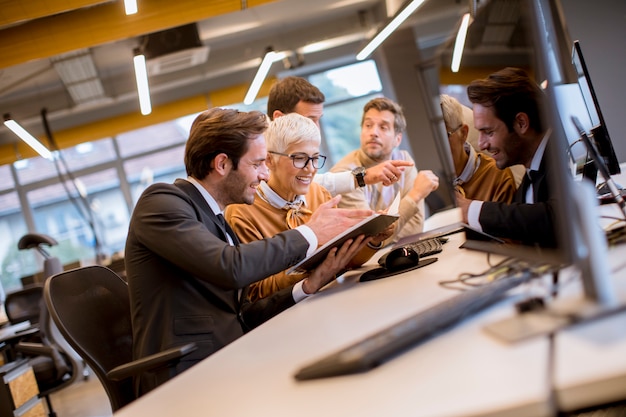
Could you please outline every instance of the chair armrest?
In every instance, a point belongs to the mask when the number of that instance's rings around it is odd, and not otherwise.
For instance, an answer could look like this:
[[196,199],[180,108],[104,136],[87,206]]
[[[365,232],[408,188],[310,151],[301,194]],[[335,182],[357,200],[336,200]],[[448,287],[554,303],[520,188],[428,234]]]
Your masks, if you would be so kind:
[[16,331],[15,333],[15,337],[23,337],[39,333],[39,329],[38,325],[31,325],[30,327],[20,330]]
[[27,338],[28,336],[37,335],[40,331],[39,332],[39,327],[35,326],[33,326],[20,330],[17,331],[13,334],[9,336],[4,336],[3,339],[4,342],[12,342]]
[[36,356],[40,355],[51,356],[53,352],[53,348],[39,343],[25,342],[20,342],[15,345],[14,349],[22,353],[32,356]]
[[173,348],[124,364],[118,366],[108,372],[107,377],[115,381],[123,380],[129,377],[141,374],[141,373],[177,363],[180,359],[197,349],[196,343],[190,343],[185,345]]
[[39,343],[27,342],[20,342],[14,346],[15,351],[20,352],[30,357],[45,356],[51,359],[54,365],[54,367],[58,375],[65,375],[73,370],[61,353],[56,347],[49,345]]

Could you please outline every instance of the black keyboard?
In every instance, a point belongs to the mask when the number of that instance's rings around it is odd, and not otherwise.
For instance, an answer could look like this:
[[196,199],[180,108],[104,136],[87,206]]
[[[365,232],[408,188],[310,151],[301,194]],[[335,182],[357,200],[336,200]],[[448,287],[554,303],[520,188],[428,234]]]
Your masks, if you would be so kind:
[[388,327],[347,347],[320,359],[300,369],[294,377],[298,380],[304,380],[343,375],[367,371],[379,365],[413,345],[423,341],[469,316],[498,301],[509,290],[530,279],[534,274],[526,270],[497,280],[483,286],[464,292]]
[[[442,252],[443,248],[442,249],[443,242],[442,238],[435,237],[414,242],[405,244],[400,247],[405,247],[410,248],[417,252],[420,259],[429,256]],[[385,267],[385,260],[387,256],[387,253],[379,258],[378,262],[381,266]]]

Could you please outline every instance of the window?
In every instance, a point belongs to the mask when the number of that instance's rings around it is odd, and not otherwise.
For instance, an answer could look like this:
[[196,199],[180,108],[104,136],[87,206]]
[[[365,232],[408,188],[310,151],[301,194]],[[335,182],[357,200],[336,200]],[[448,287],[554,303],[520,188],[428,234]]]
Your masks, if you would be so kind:
[[143,191],[151,184],[155,182],[172,182],[177,178],[183,178],[187,177],[184,165],[184,144],[164,151],[152,153],[146,156],[130,159],[124,163],[124,170],[131,189],[133,204],[137,201]]
[[[59,183],[39,188],[27,193],[29,204],[33,209],[36,232],[51,236],[60,243],[54,249],[62,264],[79,260],[96,259],[96,248],[100,253],[109,255],[123,249],[129,221],[129,211],[120,190],[119,181],[116,170],[111,168],[88,175],[77,177],[78,188],[70,181],[65,182],[69,195],[63,185]],[[83,197],[78,193],[83,190]],[[97,249],[96,244],[101,245]]]
[[58,176],[54,162],[41,157],[32,157],[34,158],[25,159],[18,161],[14,164],[16,171],[18,180],[20,184],[28,184],[46,179],[52,178]]
[[307,79],[324,93],[326,100],[324,107],[324,115],[321,120],[321,125],[323,133],[323,141],[322,146],[329,159],[326,165],[322,171],[329,169],[348,153],[360,147],[360,127],[363,107],[370,99],[381,95],[382,86],[375,63],[370,60],[310,75]]
[[0,302],[3,302],[6,293],[19,289],[21,286],[20,277],[32,274],[36,271],[34,254],[18,250],[18,241],[23,235],[27,233],[27,228],[23,217],[19,209],[15,209],[15,202],[18,201],[16,192],[10,192],[12,193],[0,195],[0,234],[3,238],[0,242]]
[[163,148],[171,145],[185,142],[188,136],[188,130],[184,130],[180,124],[170,121],[121,134],[117,136],[117,140],[120,151],[120,157],[125,158],[134,155],[147,153],[147,152]]
[[[10,190],[15,187],[15,183],[13,179],[13,176],[10,169],[10,165],[4,165],[0,167],[0,192],[4,190]],[[4,206],[0,205],[0,209]]]
[[111,138],[107,138],[96,141],[83,143],[61,151],[63,159],[68,168],[73,172],[107,162],[115,160],[117,155],[113,146],[113,142]]

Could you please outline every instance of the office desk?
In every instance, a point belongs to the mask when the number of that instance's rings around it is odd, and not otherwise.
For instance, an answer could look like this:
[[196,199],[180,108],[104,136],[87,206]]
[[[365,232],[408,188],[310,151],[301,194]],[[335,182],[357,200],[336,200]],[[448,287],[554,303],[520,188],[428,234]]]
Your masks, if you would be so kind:
[[26,321],[19,323],[5,326],[0,329],[0,349],[4,355],[6,362],[14,361],[15,355],[13,351],[13,346],[23,338],[39,331],[37,327],[32,327],[30,321]]
[[30,321],[23,321],[25,322],[17,323],[12,325],[8,325],[0,328],[0,342],[5,341],[12,340],[12,339],[21,337],[21,335],[31,327]]
[[463,240],[463,234],[455,234],[445,246],[438,262],[423,268],[377,281],[358,283],[354,275],[350,275],[314,296],[298,304],[209,357],[194,367],[116,413],[118,417],[141,416],[312,416],[319,417],[342,416],[521,416],[546,416],[551,414],[548,373],[549,343],[547,338],[538,338],[514,345],[507,345],[486,334],[482,329],[486,323],[514,313],[510,301],[504,301],[466,320],[459,326],[410,350],[378,368],[362,374],[299,382],[292,377],[301,366],[456,294],[438,285],[439,280],[455,278],[459,272],[480,272],[488,268],[487,255],[457,248]]

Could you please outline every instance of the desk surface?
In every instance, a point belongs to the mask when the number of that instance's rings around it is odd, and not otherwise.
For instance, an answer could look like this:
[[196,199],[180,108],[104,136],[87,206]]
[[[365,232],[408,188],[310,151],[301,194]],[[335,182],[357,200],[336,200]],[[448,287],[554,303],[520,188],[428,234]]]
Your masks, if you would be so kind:
[[513,313],[509,302],[503,302],[467,320],[460,326],[412,349],[374,370],[360,374],[319,380],[298,382],[293,377],[296,371],[306,364],[457,293],[439,286],[438,281],[456,278],[458,271],[480,272],[488,268],[487,255],[458,248],[463,239],[463,234],[453,235],[434,264],[396,276],[372,282],[358,283],[355,276],[348,276],[318,294],[300,303],[234,342],[176,378],[116,413],[120,416],[166,416],[175,415],[196,416],[349,416],[447,416],[490,415],[535,416],[550,415],[547,370],[549,345],[547,339],[539,338],[512,346],[492,338],[483,331],[484,323]]
[[[304,365],[456,294],[453,290],[442,288],[438,281],[456,278],[459,272],[482,272],[489,267],[487,254],[458,249],[464,235],[453,234],[435,263],[426,267],[377,281],[358,283],[356,274],[347,274],[344,278],[257,328],[184,373],[116,413],[118,417],[141,416],[295,416],[538,416],[553,415],[554,399],[566,410],[626,397],[626,313],[563,331],[555,339],[554,358],[548,337],[538,337],[511,345],[496,339],[484,331],[485,325],[514,314],[513,300],[529,288],[521,288],[508,299],[466,320],[459,326],[419,345],[377,368],[362,374],[299,382],[292,377]],[[453,212],[429,219],[431,228],[456,219]],[[611,259],[626,259],[626,245]],[[551,383],[557,392],[552,397]],[[619,260],[613,269],[620,270]]]

